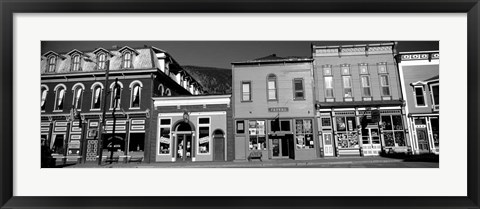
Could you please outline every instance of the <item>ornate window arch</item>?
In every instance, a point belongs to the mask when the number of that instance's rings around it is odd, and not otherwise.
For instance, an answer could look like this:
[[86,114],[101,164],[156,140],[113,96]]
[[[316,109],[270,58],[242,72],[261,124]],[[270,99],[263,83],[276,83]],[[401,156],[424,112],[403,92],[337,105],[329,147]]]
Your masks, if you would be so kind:
[[130,101],[130,108],[140,108],[141,95],[141,91],[143,87],[142,81],[136,80],[135,81],[131,82],[129,86],[131,92]]
[[159,84],[158,88],[159,94],[160,92],[160,96],[164,96],[165,89],[163,85],[164,84]]
[[74,54],[73,54],[71,58],[72,64],[71,72],[72,71],[81,71],[81,55],[76,53]]
[[117,108],[115,109],[119,109],[120,108],[121,100],[121,96],[123,88],[123,84],[119,81],[117,82],[118,88],[114,88],[115,86],[115,82],[114,82],[110,85],[110,89],[112,93],[111,94],[111,98],[110,109]]
[[166,88],[165,93],[164,95],[167,96],[171,96],[171,90],[168,88]]
[[54,111],[63,111],[65,104],[64,106],[65,101],[66,89],[67,89],[65,85],[63,84],[58,84],[54,89],[56,95],[55,98],[55,102]]
[[101,106],[102,94],[102,92],[104,88],[103,84],[99,82],[95,82],[97,83],[92,84],[91,88],[92,94],[92,98],[91,109],[96,110],[100,110]]
[[56,64],[57,56],[52,54],[53,55],[48,56],[47,61],[47,72],[55,72]]
[[41,111],[45,111],[46,103],[47,96],[49,89],[47,85],[42,84],[41,87]]
[[83,95],[85,88],[85,86],[81,83],[76,83],[72,88],[73,98],[72,105],[74,109],[81,110],[81,107],[83,99]]
[[133,59],[132,52],[128,50],[127,50],[122,53],[122,68],[125,69],[132,68],[132,61]]

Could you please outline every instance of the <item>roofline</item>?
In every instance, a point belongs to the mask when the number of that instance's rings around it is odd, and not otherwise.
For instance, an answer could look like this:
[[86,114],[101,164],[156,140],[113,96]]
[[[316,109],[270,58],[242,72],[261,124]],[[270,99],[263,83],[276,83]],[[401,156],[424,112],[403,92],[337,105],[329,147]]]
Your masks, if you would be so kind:
[[249,61],[233,62],[230,64],[236,65],[241,64],[245,65],[252,64],[271,63],[287,63],[304,62],[312,62],[315,60],[311,58],[303,58],[301,59],[288,59],[270,60],[255,60]]
[[415,51],[403,52],[399,52],[398,55],[411,54],[426,53],[439,53],[439,50],[432,50],[430,51]]
[[365,44],[351,45],[353,44],[345,45],[337,45],[323,46],[312,44],[312,48],[315,49],[322,49],[339,48],[348,48],[365,47],[370,47],[387,46],[393,46],[397,43],[395,42],[384,42],[386,43],[381,43]]

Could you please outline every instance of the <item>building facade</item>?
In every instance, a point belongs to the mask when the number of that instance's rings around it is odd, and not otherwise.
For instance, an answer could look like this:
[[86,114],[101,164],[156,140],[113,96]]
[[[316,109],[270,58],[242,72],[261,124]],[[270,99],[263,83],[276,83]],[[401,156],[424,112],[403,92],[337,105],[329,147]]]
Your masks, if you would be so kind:
[[213,161],[229,161],[233,160],[234,147],[233,138],[233,125],[231,103],[231,95],[210,95],[208,96],[161,97],[153,97],[153,116],[151,119],[151,124],[156,124],[155,128],[151,129],[152,132],[149,144],[151,162],[178,162]]
[[[133,158],[143,158],[149,155],[149,150],[145,146],[150,136],[147,130],[157,124],[151,124],[149,119],[152,114],[152,97],[168,97],[182,95],[198,95],[203,93],[202,87],[166,52],[155,47],[132,48],[126,46],[110,49],[98,48],[92,51],[82,51],[75,49],[67,53],[59,53],[50,51],[42,55],[41,60],[41,134],[42,142],[48,145],[53,152],[53,156],[58,159],[77,160],[82,158],[86,161],[96,161],[100,153],[98,140],[101,136],[102,157],[109,156],[110,151],[114,151],[114,156],[125,160]],[[105,118],[104,132],[100,129],[103,117]]]
[[383,44],[328,46],[321,46],[313,45],[316,105],[315,123],[317,128],[321,155],[325,157],[336,156],[370,156],[378,155],[382,152],[408,152],[409,142],[406,132],[405,110],[400,87],[400,79],[395,58],[395,43],[385,43]]
[[319,145],[314,135],[316,131],[314,124],[314,87],[312,59],[295,57],[284,58],[273,55],[249,61],[232,63],[233,73],[232,95],[234,107],[235,160],[245,160],[260,156],[262,160],[282,158],[301,159],[314,159],[318,157],[317,149]]
[[431,153],[439,154],[439,66],[439,51],[427,51],[425,52],[408,52],[397,54],[398,66],[402,83],[402,93],[406,103],[406,111],[408,118],[408,123],[409,134],[412,145],[412,150],[414,154]]

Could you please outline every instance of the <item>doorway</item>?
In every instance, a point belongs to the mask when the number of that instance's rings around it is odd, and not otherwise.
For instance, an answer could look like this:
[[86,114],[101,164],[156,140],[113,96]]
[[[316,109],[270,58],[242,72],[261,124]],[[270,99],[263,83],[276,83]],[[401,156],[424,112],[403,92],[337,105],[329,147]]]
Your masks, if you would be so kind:
[[194,156],[194,149],[195,151],[193,136],[193,130],[194,130],[192,126],[189,122],[180,122],[177,126],[176,124],[175,133],[176,138],[175,143],[176,162],[177,161],[181,161],[190,162]]
[[429,151],[429,147],[427,133],[427,129],[425,128],[416,128],[416,131],[418,143],[419,152],[427,152]]
[[370,125],[363,129],[362,130],[362,141],[363,155],[366,156],[374,156],[379,155],[381,151],[381,147],[379,129],[377,125]]
[[272,158],[276,159],[277,158],[294,158],[293,151],[294,153],[293,146],[293,135],[287,135],[281,136],[271,135],[269,136],[271,144]]
[[214,143],[214,161],[225,161],[225,154],[224,150],[225,142],[224,132],[221,130],[215,130],[213,134],[214,138],[213,137]]
[[322,136],[323,134],[324,151],[324,156],[334,156],[333,141],[332,133],[323,133]]

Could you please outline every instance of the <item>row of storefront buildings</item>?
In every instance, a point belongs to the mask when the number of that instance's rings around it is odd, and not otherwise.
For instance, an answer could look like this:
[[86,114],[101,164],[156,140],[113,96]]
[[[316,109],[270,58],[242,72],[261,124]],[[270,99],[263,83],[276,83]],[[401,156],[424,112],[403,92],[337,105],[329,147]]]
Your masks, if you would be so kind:
[[396,53],[396,43],[334,46],[322,46],[312,45],[312,57],[280,57],[275,54],[253,60],[232,62],[232,95],[209,95],[204,92],[203,87],[166,52],[156,47],[146,46],[141,48],[117,47],[110,49],[98,48],[92,51],[84,52],[75,49],[67,53],[47,52],[41,56],[41,143],[51,149],[55,158],[86,162],[97,161],[100,155],[106,160],[113,151],[113,156],[121,161],[140,160],[144,162],[223,161],[241,161],[256,157],[266,160],[284,158],[299,160],[348,156],[374,156],[383,153],[439,153],[439,51]]

